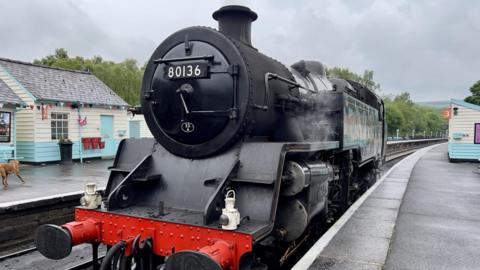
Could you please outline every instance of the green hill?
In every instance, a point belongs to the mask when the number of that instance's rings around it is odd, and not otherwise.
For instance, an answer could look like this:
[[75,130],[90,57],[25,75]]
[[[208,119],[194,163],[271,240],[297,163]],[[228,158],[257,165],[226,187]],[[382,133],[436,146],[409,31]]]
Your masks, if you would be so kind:
[[449,100],[445,101],[437,101],[419,102],[414,102],[419,105],[433,108],[440,109],[446,108],[450,106],[450,101]]

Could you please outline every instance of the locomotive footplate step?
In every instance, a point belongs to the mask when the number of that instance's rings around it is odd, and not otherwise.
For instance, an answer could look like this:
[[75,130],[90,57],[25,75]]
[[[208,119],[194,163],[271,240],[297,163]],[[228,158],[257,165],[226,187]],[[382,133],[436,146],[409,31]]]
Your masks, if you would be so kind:
[[480,263],[478,252],[480,245],[472,236],[480,235],[480,196],[480,176],[475,173],[476,163],[448,163],[446,143],[419,150],[394,166],[368,194],[351,208],[304,256],[292,269],[475,269]]

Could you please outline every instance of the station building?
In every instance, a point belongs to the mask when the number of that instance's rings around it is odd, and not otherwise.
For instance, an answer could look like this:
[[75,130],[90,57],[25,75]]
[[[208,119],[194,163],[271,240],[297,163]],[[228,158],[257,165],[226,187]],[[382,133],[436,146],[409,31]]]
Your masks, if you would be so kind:
[[16,113],[19,109],[25,105],[23,101],[2,81],[0,79],[0,162],[6,162],[10,159],[14,159],[17,155],[16,154],[16,137],[15,130],[16,122]]
[[460,100],[452,99],[449,110],[449,134],[448,151],[449,159],[453,161],[458,160],[478,161],[480,158],[480,106],[476,105]]
[[0,82],[14,93],[22,104],[23,108],[17,110],[13,131],[12,138],[16,138],[16,156],[23,162],[32,162],[36,163],[56,161],[60,160],[59,141],[66,138],[73,142],[73,159],[114,156],[120,141],[129,135],[129,126],[127,112],[128,104],[106,85],[91,73],[50,67],[0,58]]
[[145,119],[143,115],[133,115],[129,117],[129,137],[132,138],[153,138],[153,136],[148,127],[146,123]]

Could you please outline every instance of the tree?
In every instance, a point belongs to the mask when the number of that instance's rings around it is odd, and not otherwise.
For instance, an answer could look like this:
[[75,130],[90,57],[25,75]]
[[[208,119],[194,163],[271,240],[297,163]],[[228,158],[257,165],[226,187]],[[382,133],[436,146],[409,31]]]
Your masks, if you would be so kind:
[[480,80],[479,80],[470,87],[470,91],[472,94],[472,95],[465,98],[465,101],[473,104],[480,105]]
[[351,71],[347,68],[344,68],[334,67],[332,68],[327,68],[327,75],[333,77],[349,80],[355,81],[365,86],[373,91],[377,92],[380,91],[380,84],[375,82],[373,78],[374,76],[374,71],[369,70],[365,70],[363,74],[364,75],[359,75]]
[[67,49],[61,48],[59,48],[55,50],[55,57],[58,59],[66,59],[68,58],[68,54],[66,50]]
[[374,71],[370,70],[365,70],[362,77],[360,79],[360,83],[361,83],[368,88],[376,92],[380,91],[380,84],[375,82],[373,78],[374,76]]
[[409,137],[412,135],[412,131],[415,130],[416,137],[420,134],[431,135],[440,133],[443,134],[443,127],[446,123],[446,120],[442,116],[440,110],[418,105],[412,101],[408,92],[403,92],[396,96],[388,97],[384,97],[388,135],[390,137],[396,136],[397,128],[400,136]]
[[82,57],[78,56],[71,58],[65,49],[60,48],[55,50],[55,54],[47,56],[39,60],[34,61],[35,64],[41,64],[54,67],[57,67],[90,72],[102,81],[113,90],[128,103],[131,105],[135,105],[139,104],[140,89],[144,71],[144,67],[140,68],[135,59],[127,59],[119,63],[104,60],[101,56],[95,56],[91,59],[86,59]]
[[405,122],[404,116],[396,103],[390,100],[385,99],[385,108],[386,118],[387,124],[388,134],[395,135],[396,137],[396,131],[401,129]]
[[407,104],[409,106],[413,106],[413,101],[411,101],[410,94],[407,92],[403,92],[394,97],[394,101]]

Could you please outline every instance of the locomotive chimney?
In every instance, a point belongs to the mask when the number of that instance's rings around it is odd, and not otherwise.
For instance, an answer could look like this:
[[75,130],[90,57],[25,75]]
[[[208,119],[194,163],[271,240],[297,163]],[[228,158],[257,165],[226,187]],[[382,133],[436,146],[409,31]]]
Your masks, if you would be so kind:
[[240,41],[252,47],[251,40],[251,23],[257,19],[258,15],[247,7],[236,5],[229,5],[221,8],[213,13],[213,18],[218,21],[219,27],[219,31],[228,36],[232,38]]

